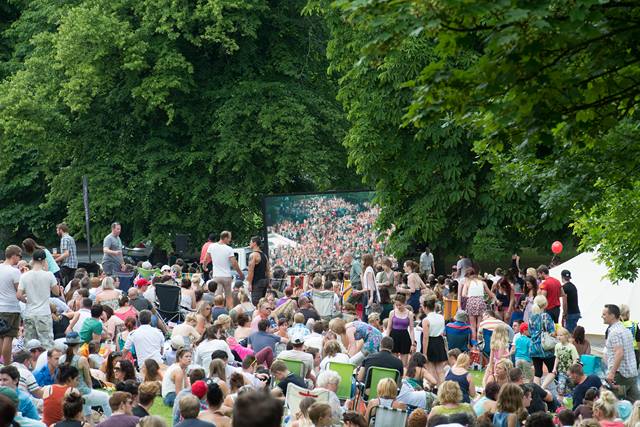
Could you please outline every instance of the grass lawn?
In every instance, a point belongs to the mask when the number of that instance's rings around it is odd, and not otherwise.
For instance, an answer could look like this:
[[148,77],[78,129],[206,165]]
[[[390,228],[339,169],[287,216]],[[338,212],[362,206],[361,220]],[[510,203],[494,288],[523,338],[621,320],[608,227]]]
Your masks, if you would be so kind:
[[168,426],[171,427],[172,425],[172,408],[165,406],[162,401],[162,397],[158,396],[154,401],[154,403],[149,412],[152,415],[157,415],[161,417],[166,421]]

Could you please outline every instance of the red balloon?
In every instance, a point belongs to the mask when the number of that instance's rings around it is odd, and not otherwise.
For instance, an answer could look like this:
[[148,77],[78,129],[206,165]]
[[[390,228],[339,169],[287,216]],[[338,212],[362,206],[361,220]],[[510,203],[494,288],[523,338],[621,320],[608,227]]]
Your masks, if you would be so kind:
[[561,242],[560,241],[556,241],[552,243],[551,248],[552,252],[557,255],[561,253],[563,249],[563,246]]

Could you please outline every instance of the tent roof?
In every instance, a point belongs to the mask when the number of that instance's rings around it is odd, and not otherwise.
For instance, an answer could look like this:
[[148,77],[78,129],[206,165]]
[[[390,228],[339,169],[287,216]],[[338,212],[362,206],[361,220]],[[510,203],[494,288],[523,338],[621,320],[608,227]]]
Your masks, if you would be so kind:
[[630,308],[631,320],[640,320],[640,280],[633,283],[624,280],[614,285],[607,277],[608,268],[597,260],[595,252],[585,252],[551,269],[549,274],[561,281],[560,274],[562,270],[570,270],[572,277],[572,282],[577,286],[579,304],[582,317],[578,324],[584,327],[587,334],[604,336],[606,327],[601,318],[602,309],[605,304],[627,304]]

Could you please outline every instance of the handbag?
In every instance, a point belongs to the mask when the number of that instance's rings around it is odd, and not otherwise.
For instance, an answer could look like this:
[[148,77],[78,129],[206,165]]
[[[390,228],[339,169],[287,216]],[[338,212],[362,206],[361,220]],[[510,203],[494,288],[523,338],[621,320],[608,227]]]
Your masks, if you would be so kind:
[[544,317],[541,314],[542,326],[541,343],[543,350],[548,351],[554,350],[558,340],[552,335],[547,331],[546,324]]

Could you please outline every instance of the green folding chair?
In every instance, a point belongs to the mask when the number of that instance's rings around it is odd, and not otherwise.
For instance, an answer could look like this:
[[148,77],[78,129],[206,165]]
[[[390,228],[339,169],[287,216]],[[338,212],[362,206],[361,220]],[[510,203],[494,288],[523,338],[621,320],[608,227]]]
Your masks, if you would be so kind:
[[355,365],[348,363],[343,363],[331,361],[329,364],[328,369],[337,372],[341,379],[338,389],[336,393],[339,399],[344,400],[352,398],[352,381]]
[[301,361],[289,359],[285,359],[281,358],[283,359],[277,359],[283,361],[287,367],[288,370],[304,379],[305,375],[305,370],[304,363]]
[[[371,379],[369,392],[367,397],[367,401],[373,399],[377,398],[377,386],[379,382],[383,379],[388,378],[392,379],[398,383],[399,374],[397,370],[393,369],[378,367],[369,367],[366,377]],[[365,377],[365,385],[369,382]]]

